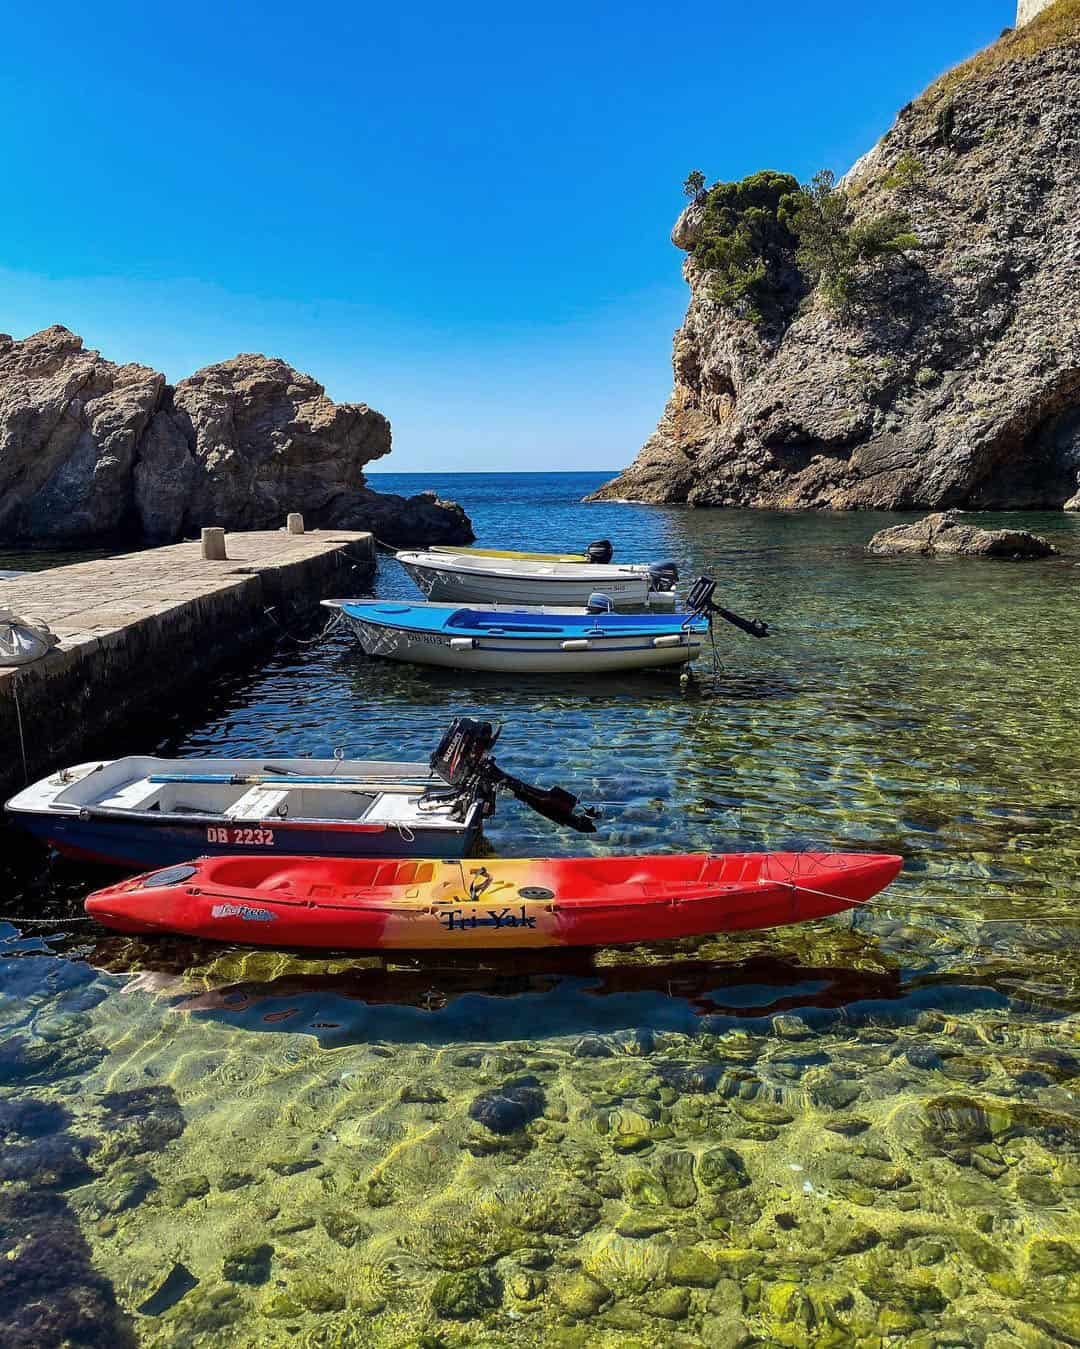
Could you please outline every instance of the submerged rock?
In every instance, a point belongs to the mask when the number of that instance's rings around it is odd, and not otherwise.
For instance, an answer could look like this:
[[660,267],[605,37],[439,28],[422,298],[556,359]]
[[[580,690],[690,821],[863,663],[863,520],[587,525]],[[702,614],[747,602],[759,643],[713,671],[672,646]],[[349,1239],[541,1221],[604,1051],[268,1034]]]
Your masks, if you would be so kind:
[[1055,555],[1057,551],[1046,539],[1023,530],[1004,529],[986,530],[966,522],[960,512],[950,511],[930,515],[917,522],[885,528],[874,535],[867,545],[867,551],[876,555],[915,555],[928,556],[949,555],[1017,559],[1039,558]]
[[99,1346],[103,1349],[134,1349],[135,1341],[129,1321],[119,1308],[111,1283],[93,1267],[90,1251],[72,1211],[60,1196],[36,1191],[0,1195],[0,1340],[6,1349],[38,1349],[71,1344]]
[[371,1235],[371,1228],[359,1219],[351,1209],[332,1210],[322,1215],[321,1223],[328,1236],[338,1244],[346,1248],[351,1248],[359,1242],[366,1241]]
[[269,1279],[274,1247],[268,1243],[257,1243],[236,1248],[224,1258],[222,1269],[223,1276],[227,1281],[256,1285],[265,1283]]
[[556,1301],[565,1313],[574,1319],[585,1319],[596,1315],[612,1298],[611,1292],[604,1284],[584,1273],[576,1273],[570,1275],[554,1286],[553,1295]]
[[718,1146],[708,1150],[699,1157],[697,1165],[697,1179],[704,1188],[714,1193],[720,1193],[738,1189],[750,1184],[743,1159],[735,1150],[724,1146]]
[[721,1269],[717,1262],[704,1251],[695,1247],[676,1247],[670,1253],[667,1272],[668,1279],[673,1284],[681,1286],[701,1288],[712,1288],[720,1279]]
[[437,1315],[443,1318],[464,1320],[473,1319],[499,1306],[502,1300],[502,1283],[496,1271],[488,1267],[457,1272],[446,1273],[437,1281],[431,1295],[431,1304]]
[[94,1140],[64,1133],[31,1140],[21,1145],[7,1144],[0,1153],[0,1180],[26,1182],[38,1187],[49,1188],[67,1188],[85,1181],[93,1175],[86,1161],[94,1146]]
[[502,1087],[482,1092],[471,1102],[468,1113],[470,1117],[492,1132],[501,1135],[516,1133],[542,1114],[544,1107],[544,1092],[537,1078],[530,1076],[508,1082]]
[[31,1098],[0,1101],[0,1138],[7,1138],[13,1135],[34,1138],[60,1131],[70,1122],[70,1114],[61,1103]]
[[179,1178],[163,1187],[162,1196],[165,1203],[171,1207],[180,1207],[191,1200],[205,1198],[210,1190],[209,1180],[203,1174]]
[[107,1093],[102,1098],[104,1137],[102,1151],[108,1156],[132,1156],[152,1151],[158,1152],[183,1133],[184,1117],[174,1090],[167,1084]]

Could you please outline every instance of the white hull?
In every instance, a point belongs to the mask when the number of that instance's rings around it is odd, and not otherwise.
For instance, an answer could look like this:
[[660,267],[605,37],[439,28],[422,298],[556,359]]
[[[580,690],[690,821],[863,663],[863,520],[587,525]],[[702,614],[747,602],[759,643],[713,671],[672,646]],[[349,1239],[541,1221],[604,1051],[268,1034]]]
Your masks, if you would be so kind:
[[696,633],[683,634],[683,645],[655,645],[649,637],[591,637],[583,650],[576,641],[569,650],[558,637],[518,639],[475,637],[470,647],[459,639],[454,647],[450,636],[435,633],[407,631],[369,623],[346,614],[346,618],[367,655],[405,662],[459,670],[520,674],[592,674],[642,670],[683,665],[699,656],[703,639]]
[[[585,608],[591,595],[599,592],[609,597],[616,608],[645,607],[650,598],[650,579],[647,572],[636,573],[611,567],[597,567],[589,570],[602,574],[580,578],[571,574],[561,575],[552,567],[551,574],[514,574],[508,570],[486,572],[469,568],[438,567],[399,559],[422,594],[432,601],[460,604],[469,603],[489,604],[554,605]],[[565,568],[565,572],[586,570]]]

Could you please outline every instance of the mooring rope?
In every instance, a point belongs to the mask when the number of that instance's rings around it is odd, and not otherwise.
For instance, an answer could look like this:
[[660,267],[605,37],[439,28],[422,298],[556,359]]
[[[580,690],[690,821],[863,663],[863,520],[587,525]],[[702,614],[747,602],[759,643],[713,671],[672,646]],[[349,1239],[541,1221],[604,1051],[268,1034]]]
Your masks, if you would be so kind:
[[30,781],[25,743],[24,731],[18,692],[18,676],[12,679],[11,686],[16,715],[21,757],[24,776],[24,785],[29,785]]
[[90,916],[80,916],[64,918],[34,918],[15,916],[0,915],[0,923],[17,924],[26,926],[49,925],[61,925],[66,926],[78,923],[88,923],[97,921]]
[[274,614],[273,606],[264,608],[264,612],[284,636],[299,645],[315,645],[321,642],[340,626],[344,625],[344,616],[343,611],[339,610],[331,616],[321,630],[313,638],[302,638],[289,631]]

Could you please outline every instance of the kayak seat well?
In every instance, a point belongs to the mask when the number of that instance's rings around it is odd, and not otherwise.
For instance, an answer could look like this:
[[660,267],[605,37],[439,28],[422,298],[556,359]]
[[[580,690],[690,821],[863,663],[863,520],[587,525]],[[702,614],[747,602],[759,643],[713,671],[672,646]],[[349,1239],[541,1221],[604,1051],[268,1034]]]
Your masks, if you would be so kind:
[[253,890],[286,892],[295,898],[329,890],[333,893],[380,888],[394,889],[432,882],[439,863],[430,860],[398,859],[382,861],[375,859],[334,859],[330,867],[320,867],[320,859],[252,857],[216,858],[206,874],[207,884]]

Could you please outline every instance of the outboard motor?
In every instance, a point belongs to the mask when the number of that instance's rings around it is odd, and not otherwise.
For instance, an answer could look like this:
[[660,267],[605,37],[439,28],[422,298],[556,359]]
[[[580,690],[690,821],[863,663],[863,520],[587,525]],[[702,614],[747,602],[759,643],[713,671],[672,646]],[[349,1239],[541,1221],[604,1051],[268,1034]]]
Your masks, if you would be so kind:
[[589,563],[596,564],[607,564],[611,562],[614,552],[612,543],[607,539],[591,542],[585,550]]
[[427,793],[428,801],[457,801],[455,818],[464,818],[472,801],[482,802],[484,819],[494,814],[497,790],[504,789],[548,819],[581,832],[595,832],[600,810],[593,807],[579,807],[578,798],[558,786],[545,789],[524,782],[503,771],[489,754],[501,731],[488,722],[482,722],[469,718],[454,718],[430,760],[431,767],[453,790],[449,793]]
[[649,564],[650,589],[654,591],[667,592],[675,590],[679,577],[679,572],[676,562],[669,560]]
[[600,592],[595,592],[589,595],[586,605],[587,612],[591,614],[609,613],[614,611],[614,604],[610,597]]
[[690,614],[706,617],[718,616],[756,638],[763,638],[769,635],[769,625],[763,621],[756,619],[747,619],[717,604],[714,597],[717,582],[706,574],[697,578],[691,586],[686,597],[686,611]]

